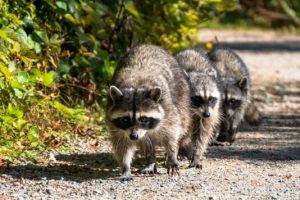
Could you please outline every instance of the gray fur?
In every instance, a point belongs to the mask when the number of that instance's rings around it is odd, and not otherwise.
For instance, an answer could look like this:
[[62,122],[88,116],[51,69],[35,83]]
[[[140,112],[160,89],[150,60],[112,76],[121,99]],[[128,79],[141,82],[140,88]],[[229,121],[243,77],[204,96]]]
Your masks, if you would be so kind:
[[[251,96],[251,83],[249,74],[248,70],[246,66],[242,60],[237,54],[230,50],[226,48],[216,48],[208,53],[209,58],[214,62],[222,78],[223,83],[224,87],[223,118],[220,128],[220,132],[217,140],[221,142],[227,141],[231,143],[235,141],[236,134],[241,121],[246,114],[247,120],[250,124],[253,119],[253,123],[260,121],[260,115],[257,109],[253,104]],[[247,112],[249,113],[244,112],[247,110],[251,111],[253,113]]]
[[[174,170],[178,169],[177,163],[178,145],[178,141],[187,134],[190,121],[190,117],[188,113],[189,105],[189,86],[182,70],[175,59],[169,54],[161,48],[153,45],[141,45],[131,50],[123,56],[116,70],[111,83],[113,85],[121,91],[122,95],[118,92],[112,92],[121,98],[115,99],[113,95],[108,98],[106,121],[108,125],[110,134],[110,138],[113,148],[114,154],[121,168],[123,180],[131,179],[131,173],[130,168],[134,152],[137,147],[147,158],[147,165],[143,172],[156,172],[155,145],[159,143],[163,145],[167,155],[166,168]],[[142,114],[154,116],[159,122],[155,128],[145,130],[139,126]],[[125,115],[129,116],[132,121],[136,121],[135,124],[125,130],[117,127],[114,122],[115,118]],[[129,139],[133,136],[138,135],[138,140]]]
[[[181,148],[179,154],[181,155],[187,154],[188,159],[190,155],[191,146],[186,144],[193,142],[192,155],[192,166],[199,168],[201,168],[200,160],[205,152],[210,141],[214,134],[213,133],[214,129],[218,126],[220,117],[220,111],[219,111],[222,95],[222,86],[217,70],[212,62],[208,58],[206,55],[195,49],[186,49],[176,54],[175,57],[179,63],[184,69],[187,72],[191,90],[191,94],[192,104],[190,109],[192,121],[190,127],[190,131],[192,135],[191,141],[186,138],[181,142],[187,148]],[[210,103],[213,102],[208,100],[215,97],[213,107]],[[197,99],[201,99],[201,103],[199,105],[192,102],[198,102]]]

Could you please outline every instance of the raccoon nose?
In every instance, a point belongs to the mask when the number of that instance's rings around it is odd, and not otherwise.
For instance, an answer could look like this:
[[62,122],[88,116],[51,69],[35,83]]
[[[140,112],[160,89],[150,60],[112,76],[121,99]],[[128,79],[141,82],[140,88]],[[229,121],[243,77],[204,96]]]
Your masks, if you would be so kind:
[[138,140],[138,136],[139,138],[138,134],[130,134],[130,139],[133,140]]
[[203,117],[207,118],[210,117],[210,113],[208,112],[204,112],[203,115]]

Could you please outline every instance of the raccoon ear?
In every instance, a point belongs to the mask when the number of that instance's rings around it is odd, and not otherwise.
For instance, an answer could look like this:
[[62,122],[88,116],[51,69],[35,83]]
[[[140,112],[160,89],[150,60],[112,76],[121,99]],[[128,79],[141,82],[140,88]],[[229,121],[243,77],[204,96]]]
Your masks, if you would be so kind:
[[217,77],[217,73],[216,70],[212,69],[208,69],[206,72],[207,75],[215,79],[216,81]]
[[162,91],[160,87],[156,87],[152,89],[150,93],[150,98],[156,102],[158,102],[160,99],[162,95]]
[[248,79],[245,75],[244,77],[240,79],[237,83],[237,84],[243,91],[248,89]]
[[123,93],[115,86],[111,86],[110,89],[110,96],[113,101],[114,101],[123,96]]

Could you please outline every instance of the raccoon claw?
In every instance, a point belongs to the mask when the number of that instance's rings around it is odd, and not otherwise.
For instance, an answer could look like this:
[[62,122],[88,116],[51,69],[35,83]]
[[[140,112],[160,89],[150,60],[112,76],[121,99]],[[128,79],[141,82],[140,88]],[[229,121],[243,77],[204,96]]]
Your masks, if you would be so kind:
[[193,161],[189,167],[192,168],[196,168],[202,170],[203,168],[202,164],[200,164],[200,161]]
[[134,179],[130,176],[121,176],[120,179],[122,182],[127,181],[131,181]]
[[214,140],[208,145],[211,146],[225,146],[223,143],[215,140]]
[[180,177],[179,168],[177,164],[174,165],[170,166],[167,166],[167,172],[169,176],[170,174],[170,169],[171,171],[171,175],[173,175],[177,173]]

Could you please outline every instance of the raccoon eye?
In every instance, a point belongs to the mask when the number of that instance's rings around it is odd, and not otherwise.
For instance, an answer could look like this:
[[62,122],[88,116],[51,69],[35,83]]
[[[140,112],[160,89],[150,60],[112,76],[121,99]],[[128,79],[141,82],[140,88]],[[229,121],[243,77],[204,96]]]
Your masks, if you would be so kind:
[[192,105],[196,107],[200,107],[203,103],[203,99],[201,97],[197,96],[193,97],[191,97]]
[[233,104],[237,101],[234,99],[230,99],[229,102],[231,104]]
[[129,117],[122,117],[121,120],[123,123],[129,123],[130,119]]
[[148,118],[146,117],[143,117],[139,118],[139,121],[142,123],[147,123],[148,122]]
[[214,99],[214,97],[209,97],[208,99],[211,103]]

